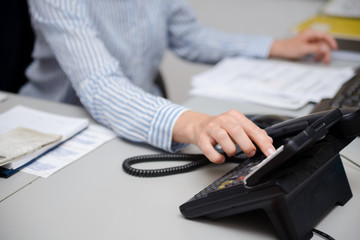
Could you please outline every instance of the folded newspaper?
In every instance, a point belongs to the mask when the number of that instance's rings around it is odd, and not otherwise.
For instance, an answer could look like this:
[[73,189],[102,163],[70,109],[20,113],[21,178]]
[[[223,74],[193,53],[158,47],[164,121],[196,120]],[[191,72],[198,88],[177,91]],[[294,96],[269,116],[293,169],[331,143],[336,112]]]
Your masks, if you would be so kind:
[[26,156],[47,146],[53,143],[61,141],[62,137],[61,135],[45,133],[30,129],[21,127],[16,128],[11,130],[4,133],[0,134],[0,166],[4,165],[13,161],[19,160],[21,158]]

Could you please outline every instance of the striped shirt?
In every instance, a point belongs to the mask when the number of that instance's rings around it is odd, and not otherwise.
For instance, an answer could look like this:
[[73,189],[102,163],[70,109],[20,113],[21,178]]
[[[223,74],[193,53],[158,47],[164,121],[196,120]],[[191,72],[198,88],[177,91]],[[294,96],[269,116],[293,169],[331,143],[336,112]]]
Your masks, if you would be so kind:
[[181,58],[189,61],[214,64],[226,57],[239,56],[259,57],[263,58],[267,57],[273,39],[267,37],[240,35],[226,33],[202,26],[197,20],[188,3],[184,0],[28,0],[32,23],[36,37],[33,55],[34,60],[25,73],[30,81],[21,89],[20,94],[51,100],[83,105],[97,121],[115,131],[118,136],[137,142],[145,142],[166,151],[175,151],[184,145],[172,142],[172,130],[177,119],[187,109],[161,97],[157,96],[159,92],[154,83],[155,78],[165,50],[169,49]]

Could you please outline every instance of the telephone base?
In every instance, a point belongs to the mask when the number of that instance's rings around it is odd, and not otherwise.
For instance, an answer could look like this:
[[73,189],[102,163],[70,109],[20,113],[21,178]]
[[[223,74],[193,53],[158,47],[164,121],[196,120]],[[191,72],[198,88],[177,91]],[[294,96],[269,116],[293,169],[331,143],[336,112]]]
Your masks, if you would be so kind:
[[301,187],[273,201],[265,206],[265,210],[278,233],[281,239],[310,239],[312,236],[312,230],[321,217],[327,213],[336,205],[342,206],[352,197],[352,193],[340,158],[339,156],[335,156],[333,161],[336,161],[335,165],[328,169],[326,169]]
[[340,150],[353,140],[352,138],[340,140],[328,135],[327,137],[295,157],[291,159],[291,163],[279,169],[266,178],[262,179],[262,183],[253,188],[249,189],[247,193],[240,193],[237,187],[227,189],[223,191],[216,191],[203,198],[197,199],[192,199],[180,206],[181,211],[185,217],[190,218],[205,216],[212,219],[216,219],[242,213],[260,209],[264,210],[272,223],[280,239],[296,239],[294,240],[310,239],[313,235],[312,230],[317,223],[336,205],[343,206],[352,197],[352,193],[347,178],[342,162],[338,153]]

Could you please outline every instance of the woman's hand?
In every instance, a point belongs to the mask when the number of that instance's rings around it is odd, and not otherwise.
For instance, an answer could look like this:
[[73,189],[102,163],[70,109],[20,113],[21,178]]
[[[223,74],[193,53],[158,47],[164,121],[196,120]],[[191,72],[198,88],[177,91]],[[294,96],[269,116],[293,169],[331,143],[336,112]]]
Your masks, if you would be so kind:
[[255,143],[267,157],[276,150],[272,144],[272,138],[269,137],[266,132],[258,127],[243,114],[235,110],[230,111],[217,116],[212,116],[198,112],[188,111],[184,112],[177,121],[173,130],[173,141],[181,143],[191,143],[197,145],[207,158],[214,163],[222,163],[225,161],[225,157],[213,148],[218,144],[219,144],[228,156],[234,156],[237,150],[236,143],[244,153],[250,157],[255,155],[256,151]]
[[338,46],[335,40],[332,36],[327,33],[313,30],[307,30],[300,33],[296,36],[292,38],[283,40],[275,40],[270,50],[270,57],[277,57],[289,59],[298,59],[307,55],[314,55],[316,61],[321,61],[324,63],[329,63],[331,59],[331,50],[334,50],[338,48]]

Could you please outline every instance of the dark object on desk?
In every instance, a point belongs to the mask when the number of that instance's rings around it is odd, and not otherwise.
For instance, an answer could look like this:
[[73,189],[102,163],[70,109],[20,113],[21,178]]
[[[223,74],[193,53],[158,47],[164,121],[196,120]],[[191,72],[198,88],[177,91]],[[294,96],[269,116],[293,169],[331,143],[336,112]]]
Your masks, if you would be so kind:
[[339,108],[349,107],[360,108],[360,69],[359,67],[356,71],[356,75],[344,84],[339,90],[333,98],[329,99],[324,99],[319,103],[315,106],[311,113],[313,113]]
[[[337,119],[337,113],[330,118],[329,132],[326,137],[314,143],[290,157],[290,161],[268,174],[261,176],[260,181],[250,187],[244,184],[244,180],[249,172],[259,163],[263,161],[264,156],[258,155],[253,158],[245,160],[232,170],[201,191],[188,201],[179,207],[184,217],[193,218],[204,216],[215,219],[250,211],[260,209],[265,210],[278,233],[281,239],[311,239],[313,226],[328,212],[336,205],[343,205],[353,196],[340,158],[338,153],[352,141],[360,132],[358,124],[360,120],[360,110],[354,111],[347,109],[341,111],[343,115],[341,119]],[[324,117],[324,113],[317,113],[297,119],[290,120],[276,125],[266,130],[276,140],[276,145],[283,144],[279,139],[281,135],[286,136],[298,134],[299,129],[303,129],[312,124],[315,130],[322,127],[316,122],[320,115]],[[285,126],[291,127],[286,130]]]
[[245,166],[241,165],[230,172],[210,185],[184,204],[180,206],[180,211],[188,218],[194,218],[204,216],[215,219],[259,209],[265,210],[278,233],[281,239],[310,239],[312,236],[312,229],[317,222],[336,205],[344,205],[352,196],[351,190],[340,158],[334,150],[334,145],[341,148],[341,143],[339,147],[336,142],[331,142],[334,139],[328,138],[314,145],[301,155],[296,158],[296,163],[292,167],[282,171],[277,171],[274,175],[277,179],[269,179],[270,184],[264,185],[260,185],[249,190],[245,188],[240,179],[243,178],[244,167],[250,168],[244,161]]
[[27,1],[23,0],[12,0],[2,2],[0,18],[1,28],[1,32],[0,45],[1,49],[0,72],[0,90],[17,93],[21,86],[27,82],[27,80],[24,73],[26,68],[31,62],[31,54],[34,42],[34,36],[30,22],[30,17],[28,11]]
[[293,137],[290,138],[283,143],[276,142],[274,143],[278,145],[275,153],[265,159],[248,173],[244,179],[245,186],[250,188],[255,186],[267,175],[286,164],[288,165],[291,160],[293,156],[300,153],[313,144],[328,134],[330,128],[343,118],[343,113],[338,109],[337,109],[319,118],[314,122],[310,124],[302,131]]
[[360,41],[358,38],[357,40],[353,39],[344,39],[336,38],[336,40],[338,44],[338,48],[341,50],[349,51],[354,52],[360,52]]
[[261,114],[257,115],[245,115],[258,126],[264,129],[271,126],[288,120],[292,118],[290,117],[281,115],[271,114]]

